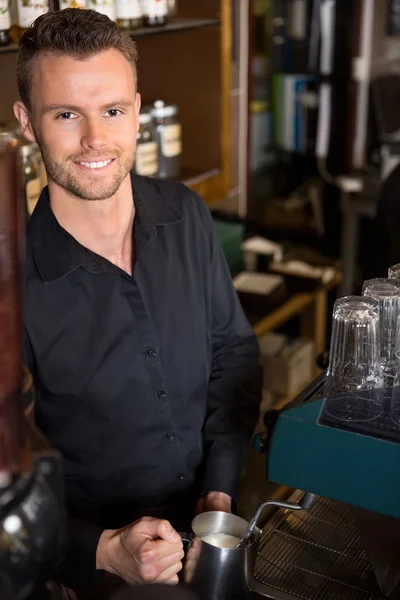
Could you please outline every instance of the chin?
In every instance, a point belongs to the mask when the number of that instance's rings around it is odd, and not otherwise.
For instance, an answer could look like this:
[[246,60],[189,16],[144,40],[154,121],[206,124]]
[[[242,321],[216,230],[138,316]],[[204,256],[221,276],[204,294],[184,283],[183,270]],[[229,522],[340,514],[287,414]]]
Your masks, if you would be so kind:
[[83,184],[80,182],[71,182],[71,184],[66,188],[76,196],[84,200],[91,201],[99,201],[108,199],[116,193],[121,185],[120,181],[114,181],[101,184],[89,183]]

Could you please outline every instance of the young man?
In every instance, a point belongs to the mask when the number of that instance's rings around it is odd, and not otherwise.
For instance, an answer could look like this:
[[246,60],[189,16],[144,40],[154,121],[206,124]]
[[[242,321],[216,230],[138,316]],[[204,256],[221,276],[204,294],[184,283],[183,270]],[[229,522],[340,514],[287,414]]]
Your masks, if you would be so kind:
[[210,510],[230,511],[248,441],[258,415],[260,385],[257,342],[237,300],[222,252],[216,239],[210,215],[201,198],[181,184],[132,176],[141,99],[136,89],[136,49],[131,39],[106,17],[96,12],[69,9],[40,16],[22,38],[18,63],[18,79],[20,99],[13,108],[26,138],[39,143],[49,180],[29,223],[26,266],[25,353],[35,379],[37,423],[64,458],[70,536],[64,572],[68,578],[91,586],[103,570],[130,582],[177,582],[183,553],[181,540],[167,519],[177,528],[188,524],[195,513]]

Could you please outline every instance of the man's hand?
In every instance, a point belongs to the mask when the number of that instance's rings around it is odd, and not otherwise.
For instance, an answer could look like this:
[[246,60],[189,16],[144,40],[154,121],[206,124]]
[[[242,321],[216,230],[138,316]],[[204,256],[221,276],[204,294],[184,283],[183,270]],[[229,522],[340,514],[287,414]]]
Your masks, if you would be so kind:
[[96,558],[96,568],[115,574],[130,584],[159,583],[178,584],[178,573],[182,568],[181,561],[184,555],[182,539],[168,521],[148,517],[144,517],[120,530],[105,530],[101,536],[98,544]]
[[199,498],[196,507],[196,515],[204,512],[211,511],[221,511],[230,513],[231,511],[232,500],[230,496],[222,492],[209,492]]

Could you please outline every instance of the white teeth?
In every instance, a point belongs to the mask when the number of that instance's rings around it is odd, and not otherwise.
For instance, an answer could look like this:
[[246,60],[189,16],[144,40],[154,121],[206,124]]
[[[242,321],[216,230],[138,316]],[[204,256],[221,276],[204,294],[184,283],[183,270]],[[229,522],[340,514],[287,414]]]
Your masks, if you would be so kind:
[[99,168],[101,168],[109,164],[112,160],[113,159],[109,159],[109,160],[98,162],[82,162],[78,163],[88,168],[94,169]]

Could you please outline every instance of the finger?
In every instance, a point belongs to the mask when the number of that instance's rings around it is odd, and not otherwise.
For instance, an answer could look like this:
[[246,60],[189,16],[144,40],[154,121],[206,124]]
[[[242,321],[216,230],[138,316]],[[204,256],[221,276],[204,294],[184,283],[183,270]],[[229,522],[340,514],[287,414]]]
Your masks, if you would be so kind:
[[135,523],[134,527],[138,529],[138,531],[152,539],[160,538],[171,543],[177,543],[182,540],[179,535],[167,520],[156,519],[151,517],[144,517]]
[[163,561],[170,560],[170,561],[177,560],[182,560],[185,554],[183,548],[177,548],[176,552],[171,552],[160,554],[152,548],[149,550],[145,550],[141,552],[139,559],[142,564],[157,564]]
[[205,498],[206,497],[202,496],[198,499],[196,506],[196,512],[195,510],[196,515],[200,514],[204,512],[205,504]]
[[145,580],[150,582],[157,581],[161,574],[166,571],[170,569],[175,573],[179,571],[182,567],[182,561],[184,554],[183,552],[178,552],[176,554],[164,557],[159,560],[155,560],[148,562],[142,562],[140,569],[141,574]]
[[166,585],[177,585],[179,582],[179,576],[177,575],[175,575],[169,579],[168,580],[163,582]]
[[181,552],[183,553],[184,550],[182,541],[172,544],[163,540],[154,540],[147,542],[144,548],[144,553],[150,560],[154,559],[158,559],[175,554]]
[[175,576],[177,582],[178,578],[177,574],[181,571],[182,567],[182,563],[180,562],[171,566],[163,571],[155,580],[155,582],[161,583],[162,582],[166,582],[170,580],[175,580]]

